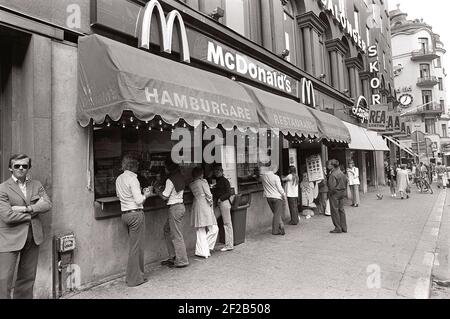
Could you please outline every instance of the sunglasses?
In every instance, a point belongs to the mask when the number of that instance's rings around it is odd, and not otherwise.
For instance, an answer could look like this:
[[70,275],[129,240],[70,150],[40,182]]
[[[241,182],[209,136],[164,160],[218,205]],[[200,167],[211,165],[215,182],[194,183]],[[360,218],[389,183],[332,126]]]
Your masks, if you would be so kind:
[[21,168],[23,168],[25,170],[29,169],[29,165],[27,164],[22,165],[20,164],[15,164],[17,165],[13,165],[13,168],[17,170]]

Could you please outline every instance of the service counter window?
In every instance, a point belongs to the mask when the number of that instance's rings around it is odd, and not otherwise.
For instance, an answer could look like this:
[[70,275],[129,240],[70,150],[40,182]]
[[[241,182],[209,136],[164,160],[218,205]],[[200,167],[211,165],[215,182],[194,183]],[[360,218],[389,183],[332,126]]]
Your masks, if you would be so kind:
[[[121,165],[121,160],[124,155],[130,154],[136,157],[140,164],[138,173],[138,178],[142,187],[164,188],[167,176],[164,167],[164,162],[171,157],[172,148],[179,142],[171,140],[173,126],[165,123],[158,118],[148,123],[136,120],[133,116],[127,116],[118,122],[107,121],[103,126],[94,127],[94,185],[96,201],[103,203],[117,201],[115,182],[118,176],[122,174]],[[182,172],[186,179],[186,185],[190,184],[193,167],[198,166],[190,163],[181,165]],[[164,207],[164,202],[155,194],[145,204],[151,208],[159,208]]]

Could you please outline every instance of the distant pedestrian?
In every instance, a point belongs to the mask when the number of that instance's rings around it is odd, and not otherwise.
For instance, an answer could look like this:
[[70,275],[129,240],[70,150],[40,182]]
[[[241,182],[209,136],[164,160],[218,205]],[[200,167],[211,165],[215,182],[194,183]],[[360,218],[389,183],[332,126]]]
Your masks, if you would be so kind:
[[446,177],[445,179],[446,172],[446,168],[439,162],[437,163],[436,172],[437,178],[438,188],[445,188],[446,186]]
[[264,190],[264,196],[267,200],[273,214],[272,235],[280,235],[284,236],[285,234],[284,224],[282,219],[283,211],[283,203],[286,199],[286,194],[282,186],[280,177],[275,174],[278,170],[278,167],[263,167],[261,173],[261,179]]
[[400,195],[402,200],[403,200],[405,196],[409,199],[409,195],[408,193],[410,189],[410,184],[409,177],[406,164],[402,164],[400,169],[398,171],[397,175],[398,191]]
[[346,195],[348,180],[345,174],[340,169],[339,161],[335,160],[331,160],[329,163],[329,168],[331,171],[328,181],[329,194],[330,200],[332,220],[335,227],[336,228],[329,233],[337,234],[342,232],[347,233],[348,229],[347,230],[346,216],[344,208],[344,200]]
[[116,180],[116,191],[121,204],[122,220],[126,226],[129,237],[129,253],[126,274],[126,284],[130,287],[136,287],[146,282],[147,280],[144,275],[145,251],[145,215],[143,209],[143,205],[146,200],[151,194],[149,189],[145,189],[142,194],[141,187],[137,175],[139,164],[138,160],[131,156],[127,155],[122,158],[122,167],[123,173]]
[[216,166],[214,169],[214,174],[216,178],[216,184],[213,191],[213,195],[215,206],[215,214],[216,218],[221,216],[223,221],[224,230],[225,236],[225,246],[220,250],[223,252],[232,251],[234,248],[234,233],[231,214],[231,207],[232,209],[231,201],[232,191],[230,183],[228,179],[224,176],[224,172],[222,166]]
[[299,193],[299,182],[300,184],[299,178],[297,174],[297,170],[295,166],[290,166],[289,171],[289,175],[282,179],[285,184],[285,192],[287,197],[290,214],[291,218],[290,225],[298,225],[299,221],[298,201]]
[[359,185],[360,187],[359,171],[358,167],[355,167],[354,162],[355,161],[350,161],[348,165],[350,166],[347,170],[347,175],[352,195],[353,207],[359,207],[360,202]]
[[189,263],[183,233],[183,220],[186,210],[184,203],[184,199],[185,181],[180,169],[179,165],[173,162],[169,159],[165,163],[166,174],[168,174],[164,191],[162,193],[158,191],[158,195],[165,200],[166,200],[169,207],[167,221],[164,227],[164,235],[169,255],[169,259],[160,263],[169,267],[182,268],[187,267]]
[[192,208],[191,220],[192,224],[196,229],[196,236],[197,234],[195,255],[199,257],[207,258],[211,256],[210,251],[214,250],[218,233],[218,228],[216,219],[214,214],[213,201],[213,197],[208,183],[204,178],[204,173],[202,168],[194,168],[192,174],[193,180],[190,185],[190,188],[194,197]]
[[397,197],[396,191],[397,185],[397,164],[394,164],[394,166],[391,166],[389,172],[390,187],[391,197]]

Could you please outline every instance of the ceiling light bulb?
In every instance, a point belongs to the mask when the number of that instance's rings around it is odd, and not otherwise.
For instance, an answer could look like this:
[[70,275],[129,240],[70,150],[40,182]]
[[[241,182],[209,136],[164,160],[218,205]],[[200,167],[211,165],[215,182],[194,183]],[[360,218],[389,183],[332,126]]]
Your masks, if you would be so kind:
[[133,117],[130,117],[130,121],[131,123],[135,120],[134,119]]

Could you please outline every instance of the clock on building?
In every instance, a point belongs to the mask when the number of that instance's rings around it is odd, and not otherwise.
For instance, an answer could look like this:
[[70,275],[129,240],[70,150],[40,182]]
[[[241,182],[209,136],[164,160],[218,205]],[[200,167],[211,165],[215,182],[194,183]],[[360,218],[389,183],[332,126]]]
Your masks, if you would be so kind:
[[413,101],[413,96],[410,94],[403,94],[399,96],[398,100],[402,108],[406,108],[410,106],[412,106],[411,105]]

